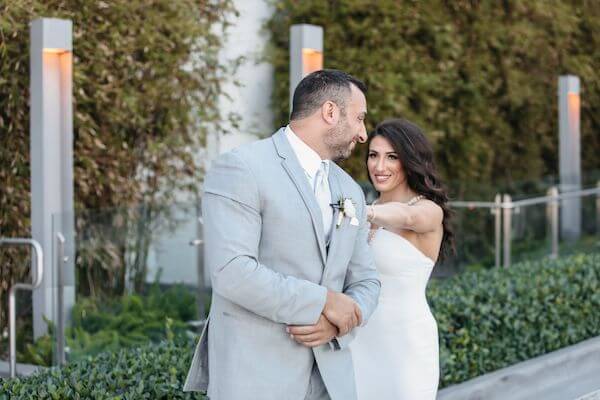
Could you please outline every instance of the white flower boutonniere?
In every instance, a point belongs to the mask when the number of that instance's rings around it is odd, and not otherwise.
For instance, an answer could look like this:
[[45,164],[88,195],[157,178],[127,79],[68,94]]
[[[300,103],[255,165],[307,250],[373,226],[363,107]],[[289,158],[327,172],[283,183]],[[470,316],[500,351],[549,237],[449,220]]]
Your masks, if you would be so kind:
[[336,223],[336,228],[339,228],[342,222],[344,217],[350,218],[350,224],[354,226],[359,226],[359,221],[356,215],[356,209],[351,199],[347,198],[340,198],[336,204],[332,204],[333,207],[338,209],[339,213],[338,212],[338,217]]

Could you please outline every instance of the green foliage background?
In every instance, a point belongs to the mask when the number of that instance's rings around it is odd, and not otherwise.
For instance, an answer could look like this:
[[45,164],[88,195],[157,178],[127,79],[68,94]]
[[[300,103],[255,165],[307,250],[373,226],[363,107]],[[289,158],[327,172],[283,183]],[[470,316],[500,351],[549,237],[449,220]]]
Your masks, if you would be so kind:
[[[306,23],[324,26],[324,67],[342,69],[365,81],[368,86],[368,130],[385,118],[402,116],[422,127],[435,146],[437,163],[456,197],[462,199],[487,184],[510,187],[517,182],[537,180],[546,175],[556,175],[558,170],[557,83],[559,75],[572,74],[581,77],[582,97],[581,125],[582,139],[582,165],[584,170],[600,169],[600,112],[600,78],[597,71],[600,62],[600,2],[592,0],[565,0],[451,1],[341,0],[324,2],[319,0],[276,0],[274,17],[266,24],[272,35],[272,50],[269,58],[275,64],[276,80],[273,103],[276,110],[276,127],[287,122],[289,107],[288,92],[289,28],[291,24]],[[366,179],[363,147],[343,166],[357,179]]]
[[[38,17],[68,18],[73,21],[74,172],[75,178],[75,202],[77,211],[143,203],[146,210],[155,210],[158,204],[170,204],[178,190],[196,193],[202,170],[194,158],[208,128],[213,130],[225,116],[220,114],[216,101],[221,91],[221,82],[230,71],[217,58],[222,38],[220,27],[225,27],[235,11],[231,0],[122,0],[100,1],[78,0],[0,0],[0,237],[30,237],[29,102],[29,22]],[[3,249],[0,253],[0,304],[6,304],[7,289],[12,282],[24,280],[28,271],[28,262],[15,250]],[[5,325],[5,307],[0,307],[0,333]],[[100,282],[107,274],[97,274]],[[151,219],[147,211],[143,218]]]

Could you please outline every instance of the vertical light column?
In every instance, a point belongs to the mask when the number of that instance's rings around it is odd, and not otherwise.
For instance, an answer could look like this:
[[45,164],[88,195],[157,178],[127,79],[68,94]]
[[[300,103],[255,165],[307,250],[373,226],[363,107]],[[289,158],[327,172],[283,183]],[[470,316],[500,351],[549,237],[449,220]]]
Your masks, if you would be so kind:
[[323,68],[323,28],[320,26],[304,24],[290,26],[290,111],[292,108],[292,102],[294,90],[303,77],[313,72]]
[[[72,21],[49,18],[39,18],[30,23],[30,95],[31,99],[30,122],[31,192],[31,211],[32,237],[41,244],[44,255],[44,275],[42,283],[33,293],[34,337],[36,338],[46,333],[47,329],[43,316],[52,321],[57,321],[55,304],[59,282],[54,278],[58,275],[54,269],[59,266],[63,267],[64,307],[66,315],[70,314],[71,307],[74,302],[74,254],[66,254],[68,262],[64,264],[54,262],[56,251],[53,230],[74,233],[73,194],[73,134],[72,111]],[[68,248],[73,252],[74,247],[72,243]]]
[[[560,186],[561,192],[581,190],[580,120],[580,79],[575,76],[568,75],[559,77],[559,158]],[[560,228],[562,238],[569,240],[576,240],[581,235],[581,198],[576,198],[563,199],[561,210],[561,219]]]

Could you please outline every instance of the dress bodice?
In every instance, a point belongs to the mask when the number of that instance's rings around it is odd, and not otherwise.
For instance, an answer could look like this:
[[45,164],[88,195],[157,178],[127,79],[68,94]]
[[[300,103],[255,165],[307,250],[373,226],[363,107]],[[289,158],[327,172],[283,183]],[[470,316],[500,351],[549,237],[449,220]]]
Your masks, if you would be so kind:
[[393,303],[400,317],[413,318],[417,315],[429,314],[429,308],[426,301],[425,292],[427,284],[435,264],[433,260],[426,256],[404,237],[379,227],[374,234],[371,245],[377,268],[380,275],[381,285],[380,303]]

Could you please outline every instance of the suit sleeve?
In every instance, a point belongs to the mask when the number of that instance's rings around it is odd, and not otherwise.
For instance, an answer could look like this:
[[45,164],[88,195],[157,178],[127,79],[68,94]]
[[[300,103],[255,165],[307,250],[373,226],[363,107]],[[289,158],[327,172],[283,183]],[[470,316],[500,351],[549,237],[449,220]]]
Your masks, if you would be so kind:
[[[364,326],[377,306],[380,290],[380,283],[368,241],[369,225],[366,218],[366,210],[364,196],[360,189],[361,206],[357,208],[360,215],[358,215],[360,222],[359,230],[355,241],[353,253],[348,268],[344,284],[343,292],[353,298],[359,306],[362,312],[363,320],[362,325]],[[330,345],[335,349],[343,349],[351,342],[356,334],[357,329],[354,329],[346,335],[334,339]]]
[[202,209],[204,222],[205,264],[210,270],[213,289],[221,296],[238,305],[275,322],[293,325],[307,325],[316,323],[326,302],[327,289],[315,283],[279,273],[259,262],[258,252],[262,226],[260,195],[257,183],[251,171],[236,152],[229,152],[217,159],[205,179]]

